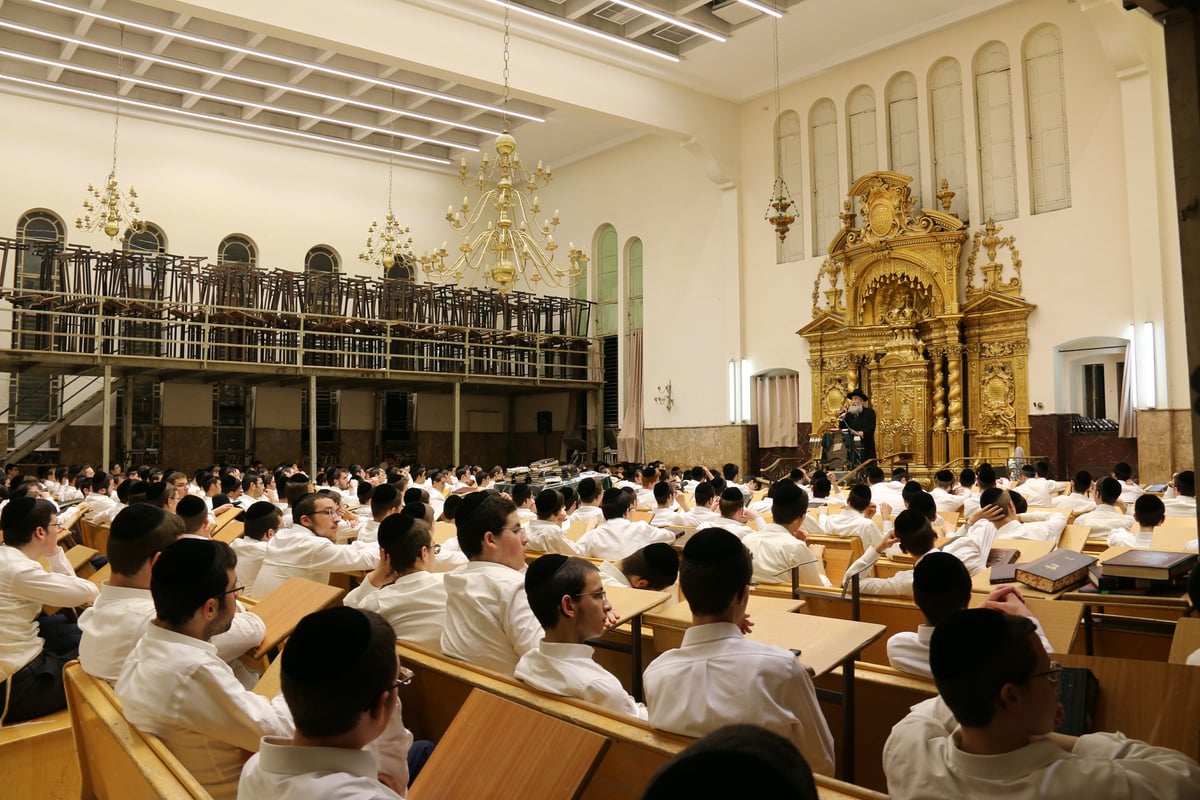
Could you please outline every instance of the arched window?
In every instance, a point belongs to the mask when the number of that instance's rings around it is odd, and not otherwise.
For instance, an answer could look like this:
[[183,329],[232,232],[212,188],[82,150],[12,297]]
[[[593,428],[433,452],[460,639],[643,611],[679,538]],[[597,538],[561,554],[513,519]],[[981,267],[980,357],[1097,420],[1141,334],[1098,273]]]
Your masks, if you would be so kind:
[[1055,26],[1047,24],[1035,28],[1024,41],[1025,79],[1032,201],[1032,213],[1036,214],[1071,207],[1065,89],[1061,35]]
[[839,218],[841,190],[839,177],[838,156],[837,113],[832,101],[826,98],[815,103],[809,115],[813,203],[812,201],[814,255],[822,255],[826,252],[840,224]]
[[123,249],[136,252],[153,253],[163,254],[167,252],[167,238],[164,231],[153,222],[143,222],[144,228],[141,232],[134,232],[127,228],[122,238]]
[[781,243],[776,236],[777,263],[800,260],[804,255],[804,240],[801,219],[803,153],[801,141],[802,124],[797,113],[789,110],[780,114],[776,121],[775,142],[775,173],[783,177],[795,206],[792,213],[797,217],[786,239]]
[[[23,214],[17,221],[16,236],[20,243],[15,258],[14,288],[26,290],[62,290],[56,279],[54,253],[66,244],[66,226],[58,215],[46,209],[33,209]],[[37,423],[33,425],[10,425],[8,445],[12,448],[57,416],[60,408],[60,377],[30,371],[11,374],[8,381],[9,420],[14,423]],[[14,311],[12,345],[17,349],[39,351],[55,347],[45,331],[52,330],[52,321],[47,317]]]
[[955,59],[945,58],[934,64],[929,73],[930,104],[932,120],[932,141],[934,188],[935,193],[941,191],[941,183],[944,179],[955,195],[952,199],[951,212],[956,213],[966,223],[969,219],[969,207],[967,191],[965,138],[962,96],[962,81],[959,63]]
[[643,244],[640,238],[634,237],[626,244],[626,273],[627,277],[626,292],[627,305],[626,312],[628,330],[641,330],[643,326]]
[[916,79],[912,73],[902,71],[892,78],[886,89],[887,117],[889,140],[890,170],[911,176],[913,180],[910,186],[916,210],[922,208],[922,184]]
[[312,246],[306,254],[304,264],[305,272],[318,272],[334,274],[338,272],[340,267],[340,258],[338,254],[332,247],[322,244]]
[[16,254],[15,288],[31,290],[57,290],[61,288],[55,284],[56,272],[53,268],[53,258],[46,245],[55,244],[59,250],[66,244],[65,223],[55,213],[44,209],[33,209],[22,215],[17,221],[16,238],[22,242]]
[[849,141],[850,183],[865,174],[878,170],[878,153],[876,129],[876,109],[874,91],[866,85],[855,88],[847,99],[847,118]]
[[240,234],[230,234],[221,240],[218,250],[217,262],[221,264],[228,263],[247,263],[253,265],[257,263],[258,252],[256,244],[247,236]]
[[1017,217],[1017,194],[1011,96],[1010,63],[1007,48],[1001,42],[991,42],[980,48],[975,59],[976,106],[983,219],[1005,220]]
[[600,227],[596,237],[595,260],[597,272],[596,323],[596,335],[601,336],[617,335],[618,331],[618,299],[619,246],[617,232],[611,224],[605,224]]

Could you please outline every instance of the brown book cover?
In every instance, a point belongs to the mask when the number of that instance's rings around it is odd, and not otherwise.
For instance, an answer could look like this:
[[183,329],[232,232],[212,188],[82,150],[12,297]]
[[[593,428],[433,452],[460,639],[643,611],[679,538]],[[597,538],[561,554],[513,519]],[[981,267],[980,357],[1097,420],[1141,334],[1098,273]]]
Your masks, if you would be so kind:
[[1131,550],[1106,560],[1103,564],[1103,574],[1107,577],[1143,578],[1153,580],[1172,580],[1188,572],[1196,565],[1198,558],[1197,554],[1144,550]]
[[1006,548],[992,548],[989,552],[986,563],[986,567],[993,567],[997,565],[1009,565],[1015,563],[1020,556],[1020,551],[1016,549]]
[[989,579],[989,584],[995,584],[1010,583],[1016,581],[1016,574],[1017,564],[1007,563],[1005,564],[998,564],[990,568]]
[[1039,591],[1050,593],[1061,591],[1087,581],[1089,567],[1098,559],[1070,550],[1055,550],[1043,557],[1017,566],[1016,577],[1018,581]]

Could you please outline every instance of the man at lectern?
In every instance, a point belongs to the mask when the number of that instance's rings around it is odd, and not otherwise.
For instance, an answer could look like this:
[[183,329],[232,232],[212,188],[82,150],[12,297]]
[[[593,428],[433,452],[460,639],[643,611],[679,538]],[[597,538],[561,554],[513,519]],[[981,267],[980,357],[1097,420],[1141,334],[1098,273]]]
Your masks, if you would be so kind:
[[851,435],[860,437],[857,448],[860,456],[856,463],[863,463],[876,457],[875,435],[876,423],[876,415],[873,410],[864,406],[869,399],[861,389],[856,388],[847,395],[848,407],[841,413],[839,421],[842,429],[850,431]]

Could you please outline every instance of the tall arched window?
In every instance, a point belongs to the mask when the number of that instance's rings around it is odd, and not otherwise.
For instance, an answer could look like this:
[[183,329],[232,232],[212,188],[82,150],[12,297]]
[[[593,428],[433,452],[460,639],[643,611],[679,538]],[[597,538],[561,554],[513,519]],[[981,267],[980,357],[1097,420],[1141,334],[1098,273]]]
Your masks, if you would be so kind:
[[257,246],[249,237],[242,234],[230,234],[220,241],[218,252],[217,262],[221,264],[228,263],[247,263],[253,265],[257,264]]
[[[66,244],[66,228],[62,219],[54,212],[44,209],[33,209],[23,214],[17,221],[16,236],[20,243],[15,260],[14,289],[61,291],[54,266],[54,253]],[[9,421],[26,425],[10,425],[8,446],[12,448],[59,414],[61,377],[30,371],[12,374],[8,381]],[[46,332],[53,328],[49,317],[14,311],[12,322],[13,332],[12,343],[15,348],[34,351],[49,349],[54,347]]]
[[1032,203],[1031,207],[1034,214],[1066,208],[1071,206],[1068,143],[1061,33],[1055,26],[1047,24],[1035,28],[1023,42]]
[[782,175],[795,206],[793,213],[797,219],[783,243],[776,236],[777,264],[804,258],[804,242],[801,210],[803,170],[803,153],[801,139],[801,120],[796,112],[788,110],[779,115],[776,121],[775,140],[775,163],[776,175]]
[[929,73],[930,106],[932,121],[932,142],[934,189],[935,193],[941,191],[941,183],[944,179],[955,194],[952,200],[951,211],[956,214],[965,222],[969,220],[969,206],[967,193],[965,135],[962,96],[962,81],[959,63],[955,59],[945,58],[934,64]]
[[839,218],[841,190],[839,178],[838,157],[837,113],[832,101],[826,98],[815,103],[809,114],[812,184],[813,247],[815,256],[825,254],[840,224]]
[[168,248],[167,238],[164,231],[153,222],[143,222],[144,230],[135,234],[131,229],[126,229],[122,239],[123,249],[137,252],[162,254],[167,252]]
[[626,287],[626,298],[627,302],[626,315],[629,330],[641,330],[643,326],[643,244],[641,238],[635,237],[629,240],[626,247],[627,282]]
[[1017,196],[1009,56],[1006,46],[999,42],[991,42],[980,48],[975,58],[976,105],[982,208],[984,219],[1006,220],[1017,216]]
[[597,273],[596,320],[596,334],[600,336],[617,335],[619,326],[618,280],[619,258],[619,246],[617,233],[613,225],[605,224],[599,230],[596,237],[595,260]]
[[33,209],[22,215],[17,221],[16,238],[22,242],[16,254],[15,288],[57,290],[61,288],[55,282],[56,272],[53,268],[53,257],[47,250],[47,245],[56,244],[60,250],[66,243],[65,224],[56,213],[44,209]]
[[851,92],[847,100],[847,117],[849,144],[850,181],[852,182],[863,175],[878,169],[878,153],[876,129],[876,112],[875,97],[872,89],[866,85],[858,87]]
[[886,89],[887,115],[889,142],[890,170],[913,177],[910,187],[916,210],[922,208],[922,184],[916,79],[912,73],[902,71],[892,78]]
[[340,258],[338,254],[332,247],[322,244],[312,246],[306,254],[304,264],[305,272],[338,273],[340,266]]

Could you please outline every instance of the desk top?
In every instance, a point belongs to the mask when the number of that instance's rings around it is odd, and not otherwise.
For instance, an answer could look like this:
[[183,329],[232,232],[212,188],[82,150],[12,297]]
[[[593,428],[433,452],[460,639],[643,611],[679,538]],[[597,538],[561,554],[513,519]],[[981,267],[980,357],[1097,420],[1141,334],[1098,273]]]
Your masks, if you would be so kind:
[[615,627],[619,627],[634,617],[642,614],[667,602],[671,597],[670,593],[615,586],[606,586],[605,590],[607,597],[613,608],[620,618]]
[[[683,598],[675,605],[652,614],[647,614],[644,619],[648,624],[683,629],[692,626],[692,616],[689,604]],[[802,607],[805,602],[795,599],[766,597],[752,594],[749,599],[747,611],[753,621],[757,620],[759,614],[774,612],[779,613],[791,613]]]
[[1167,663],[1185,664],[1191,653],[1200,649],[1200,618],[1184,617],[1177,620],[1176,629]]
[[457,535],[457,528],[453,522],[440,521],[433,524],[432,538],[435,544],[441,544]]
[[[1084,603],[1062,600],[1054,600],[1029,595],[1029,587],[1018,585],[1019,589],[1026,600],[1026,604],[1033,616],[1038,619],[1054,653],[1069,653],[1078,632],[1084,608]],[[985,595],[977,593],[972,595],[970,606],[975,609],[985,600]]]
[[244,523],[236,520],[231,520],[216,531],[212,537],[215,540],[229,544],[243,535],[244,531]]
[[785,613],[778,611],[763,611],[750,614],[754,625],[749,635],[752,640],[789,649],[800,649],[800,661],[815,675],[821,675],[831,670],[885,634],[887,629],[886,625],[829,618],[806,614]]
[[276,657],[270,664],[252,690],[255,693],[268,698],[272,698],[281,692],[281,657]]
[[1046,555],[1055,549],[1055,543],[1051,542],[1023,539],[996,538],[993,542],[992,549],[1014,549],[1020,552],[1016,563],[1026,563]]
[[299,577],[292,577],[256,604],[252,611],[262,618],[266,626],[266,632],[262,642],[252,655],[259,659],[289,636],[301,619],[310,613],[326,608],[339,600],[345,592],[340,588],[307,580]]
[[[1151,549],[1172,552],[1185,552],[1186,545],[1190,543],[1195,544],[1198,537],[1195,519],[1191,521],[1190,528],[1184,525],[1175,527],[1162,526],[1153,532]],[[1181,520],[1181,522],[1189,522],[1189,520]]]

